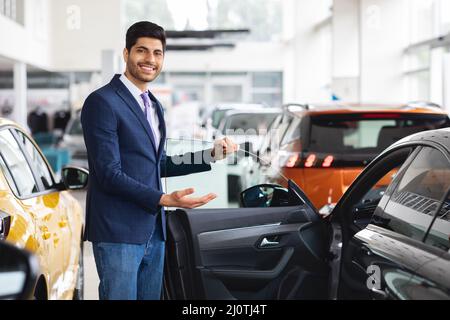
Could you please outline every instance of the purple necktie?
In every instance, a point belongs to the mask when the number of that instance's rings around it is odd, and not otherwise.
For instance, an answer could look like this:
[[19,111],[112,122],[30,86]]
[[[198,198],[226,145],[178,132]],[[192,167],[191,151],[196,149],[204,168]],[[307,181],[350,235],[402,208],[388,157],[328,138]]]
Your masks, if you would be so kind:
[[153,104],[147,92],[140,94],[140,96],[144,102],[144,107],[145,105],[144,111],[146,118],[152,130],[153,136],[154,137],[156,150],[158,150],[159,144],[159,139],[157,139],[157,135],[155,133],[154,123],[152,121],[152,112],[151,108],[153,107]]

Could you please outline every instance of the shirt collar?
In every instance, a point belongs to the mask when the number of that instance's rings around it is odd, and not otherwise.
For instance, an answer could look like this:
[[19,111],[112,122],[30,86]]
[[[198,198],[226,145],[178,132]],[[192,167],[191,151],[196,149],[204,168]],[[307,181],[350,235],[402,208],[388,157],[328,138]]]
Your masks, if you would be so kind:
[[[140,95],[143,93],[139,88],[128,79],[125,75],[126,74],[122,74],[120,78],[120,79],[124,84],[133,96],[138,100],[142,99]],[[148,92],[148,86],[145,92]]]

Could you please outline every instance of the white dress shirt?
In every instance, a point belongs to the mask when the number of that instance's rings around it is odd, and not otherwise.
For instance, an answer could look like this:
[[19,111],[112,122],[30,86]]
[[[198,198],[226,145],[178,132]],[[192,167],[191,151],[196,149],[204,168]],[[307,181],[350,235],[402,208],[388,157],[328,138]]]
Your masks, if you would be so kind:
[[[124,75],[126,74],[122,74],[120,79],[138,103],[142,110],[145,115],[145,107],[143,99],[140,95],[143,93],[148,91],[148,89],[143,92]],[[161,134],[159,130],[159,121],[155,105],[149,109],[150,115],[151,125],[155,140],[156,146],[156,150],[158,150],[161,138]],[[152,105],[155,102],[151,101]]]

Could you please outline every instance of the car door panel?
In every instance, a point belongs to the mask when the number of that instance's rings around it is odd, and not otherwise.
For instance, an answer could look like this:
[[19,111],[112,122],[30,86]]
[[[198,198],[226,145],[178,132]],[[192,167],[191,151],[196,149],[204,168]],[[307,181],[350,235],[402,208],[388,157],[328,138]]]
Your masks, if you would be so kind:
[[[168,255],[169,283],[183,283],[184,290],[179,290],[174,294],[176,298],[238,299],[281,298],[280,294],[286,286],[286,278],[295,273],[295,279],[305,278],[294,288],[284,295],[296,296],[292,290],[301,290],[303,284],[316,282],[316,290],[308,290],[311,296],[324,294],[323,289],[327,280],[328,270],[324,261],[327,244],[328,225],[319,218],[312,220],[309,210],[304,206],[296,207],[180,210],[168,214],[168,223],[169,235],[168,248],[174,252]],[[189,290],[190,286],[194,286],[194,290]],[[319,278],[312,281],[313,276]]]
[[[430,253],[430,249],[422,243],[370,224],[368,227],[355,235],[352,249],[353,265],[359,266],[360,274],[352,273],[353,278],[357,284],[353,289],[359,288],[362,297],[377,299],[426,299],[427,295],[423,290],[427,288],[429,296],[450,296],[442,289],[432,283],[446,283],[440,279],[435,279],[435,282],[430,280],[430,274],[438,274],[439,270],[432,271],[433,263],[436,259],[435,255]],[[375,266],[376,270],[373,277],[374,282],[370,285],[370,269],[374,270]],[[414,292],[420,289],[422,293]],[[427,266],[426,271],[422,267]],[[441,258],[439,264],[443,263]],[[424,282],[429,284],[423,286]]]

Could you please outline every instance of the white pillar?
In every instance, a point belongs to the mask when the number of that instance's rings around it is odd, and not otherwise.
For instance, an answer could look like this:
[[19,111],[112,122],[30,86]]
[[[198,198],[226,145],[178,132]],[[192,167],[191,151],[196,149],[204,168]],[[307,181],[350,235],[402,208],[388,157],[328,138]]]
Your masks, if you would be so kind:
[[14,65],[14,106],[12,115],[12,119],[15,121],[25,129],[28,130],[27,121],[27,79],[26,64],[23,62],[16,62]]
[[293,70],[289,74],[293,77],[290,81],[284,77],[285,85],[294,85],[294,92],[290,92],[294,99],[288,102],[300,102],[309,103],[329,101],[331,97],[328,86],[330,85],[331,79],[331,26],[325,22],[330,17],[329,2],[324,0],[306,1],[299,1],[295,0],[292,10],[292,14],[294,17],[294,29],[291,47],[293,52]]
[[283,103],[295,102],[296,98],[295,94],[297,86],[297,81],[295,73],[296,66],[295,61],[294,41],[295,35],[295,9],[296,7],[295,2],[299,0],[284,0],[281,2],[283,15],[282,22],[283,20],[283,37],[282,35],[284,49],[283,56],[283,61],[284,65],[283,70]]
[[117,73],[121,73],[125,70],[119,70],[119,59],[114,50],[102,50],[101,63],[102,83],[105,84],[109,83],[114,75]]
[[404,77],[403,73],[404,51],[408,44],[408,0],[361,0],[361,95],[361,102],[396,103],[404,102],[406,98],[404,87]]
[[445,51],[444,53],[444,48],[436,48],[431,51],[430,68],[430,96],[429,101],[442,105],[444,101],[444,57]]
[[332,26],[333,40],[332,65],[332,90],[334,94],[342,100],[348,102],[358,102],[360,99],[360,92],[359,88],[360,80],[360,0],[334,0],[333,5],[333,22]]
[[450,114],[450,53],[446,53],[443,58],[443,106]]

